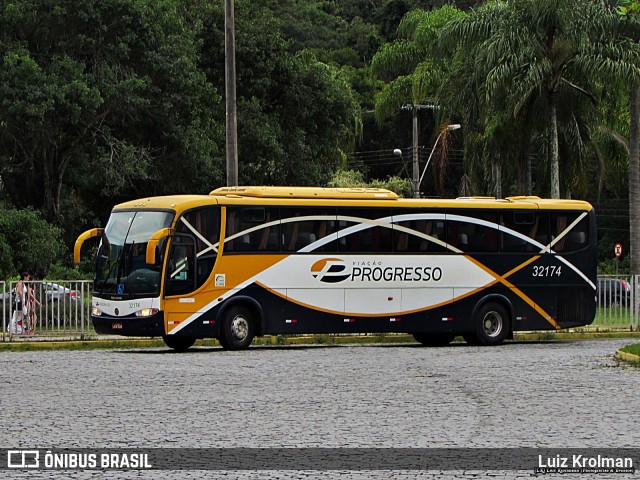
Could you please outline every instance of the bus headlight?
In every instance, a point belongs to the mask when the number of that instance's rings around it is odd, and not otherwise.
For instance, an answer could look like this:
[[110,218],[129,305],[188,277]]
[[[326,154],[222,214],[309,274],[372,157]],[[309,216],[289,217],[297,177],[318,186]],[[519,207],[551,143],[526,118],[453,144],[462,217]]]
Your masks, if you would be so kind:
[[155,308],[145,308],[135,312],[135,316],[142,317],[146,317],[151,316],[157,313],[158,313],[159,310]]
[[92,307],[92,315],[95,316],[100,316],[102,315],[102,311],[98,308],[96,307]]

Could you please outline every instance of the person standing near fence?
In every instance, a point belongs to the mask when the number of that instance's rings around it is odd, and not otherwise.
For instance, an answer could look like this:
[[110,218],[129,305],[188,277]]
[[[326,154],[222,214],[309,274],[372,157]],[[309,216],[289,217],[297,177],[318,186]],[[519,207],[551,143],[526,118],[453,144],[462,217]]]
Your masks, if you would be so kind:
[[27,305],[28,295],[28,288],[25,282],[29,280],[29,275],[26,271],[21,274],[21,279],[17,282],[12,298],[13,310],[11,319],[8,330],[9,335],[22,334],[26,324],[26,320],[28,316],[28,309]]
[[[41,302],[37,300],[33,287],[28,283],[24,285],[26,286],[27,306],[28,309],[26,325],[25,329],[25,333],[33,335],[35,331],[35,327],[37,320],[36,305],[41,306]],[[29,274],[27,280],[31,282],[31,277]]]

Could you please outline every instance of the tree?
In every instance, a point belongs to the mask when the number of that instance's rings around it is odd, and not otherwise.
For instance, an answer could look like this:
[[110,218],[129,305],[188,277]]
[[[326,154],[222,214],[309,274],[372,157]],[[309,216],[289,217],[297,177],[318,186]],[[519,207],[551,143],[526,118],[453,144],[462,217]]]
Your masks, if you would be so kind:
[[[325,184],[339,164],[341,150],[353,146],[360,130],[360,107],[343,71],[335,66],[319,61],[313,52],[305,50],[292,55],[279,29],[279,21],[265,6],[246,0],[236,1],[236,53],[239,150],[239,170],[240,184],[275,184],[312,185]],[[211,3],[203,31],[204,49],[210,55],[203,60],[203,66],[212,85],[223,85],[222,68],[224,57],[222,38],[222,13],[219,5]]]
[[220,164],[216,154],[220,136],[219,124],[212,120],[213,106],[221,100],[198,67],[199,53],[197,30],[179,10],[181,2],[170,0],[159,2],[143,0],[55,0],[14,2],[0,0],[0,102],[0,158],[4,183],[14,189],[12,196],[22,202],[40,207],[49,219],[62,223],[67,207],[62,205],[78,189],[82,198],[107,196],[111,205],[113,195],[172,192],[191,189],[194,180],[220,176]]
[[491,2],[447,26],[443,31],[442,42],[449,45],[454,44],[473,50],[476,56],[474,63],[486,65],[486,76],[483,80],[482,89],[491,105],[496,105],[497,101],[507,99],[504,107],[510,109],[514,118],[529,114],[529,109],[534,108],[545,113],[544,125],[548,134],[546,147],[550,168],[550,194],[552,198],[560,198],[560,178],[559,103],[570,110],[577,107],[576,95],[595,101],[594,93],[588,89],[593,78],[607,82],[612,78],[631,77],[636,69],[637,51],[630,50],[611,34],[616,22],[613,13],[598,2],[587,0],[511,0]]
[[455,8],[446,6],[434,11],[414,10],[404,17],[398,29],[399,39],[392,43],[383,45],[373,58],[371,68],[373,73],[388,81],[376,96],[375,109],[377,121],[382,122],[385,118],[398,113],[406,104],[411,107],[413,118],[413,164],[414,192],[418,193],[418,110],[423,104],[434,109],[438,109],[435,98],[448,66],[448,61],[442,57],[435,57],[434,52],[439,32],[445,25],[463,14]]
[[53,262],[60,259],[64,249],[64,245],[62,241],[62,230],[47,223],[37,211],[30,209],[19,209],[7,208],[3,205],[0,209],[0,278],[5,279],[19,275],[23,270],[43,277]]
[[[631,87],[629,103],[630,107],[630,129],[629,152],[629,202],[631,274],[640,275],[640,75],[635,75],[631,82]],[[627,37],[637,45],[640,38],[640,2],[628,0],[619,0],[620,7],[619,12],[631,27],[627,29]]]

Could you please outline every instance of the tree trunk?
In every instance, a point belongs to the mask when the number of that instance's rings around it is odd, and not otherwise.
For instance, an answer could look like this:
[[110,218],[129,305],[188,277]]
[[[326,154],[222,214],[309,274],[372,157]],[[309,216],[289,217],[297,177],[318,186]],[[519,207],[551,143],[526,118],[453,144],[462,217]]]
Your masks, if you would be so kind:
[[629,248],[631,272],[629,273],[636,275],[640,274],[640,79],[636,79],[633,84],[630,97],[630,114],[631,118],[629,172],[629,210],[630,232],[630,243]]
[[525,190],[527,195],[531,196],[533,194],[532,185],[532,161],[530,153],[527,147],[526,158],[526,179],[525,184],[526,188]]
[[45,150],[43,154],[42,170],[43,180],[43,192],[44,202],[43,209],[46,219],[51,222],[60,225],[63,219],[60,207],[60,201],[64,175],[70,156],[61,154],[57,152],[52,153]]
[[414,105],[412,111],[412,153],[413,157],[412,164],[412,181],[414,198],[419,198],[420,194],[419,190],[420,186],[419,156],[418,141],[419,130],[418,125],[418,109],[416,105]]
[[496,157],[492,157],[491,163],[492,171],[493,189],[493,193],[496,198],[502,198],[502,181],[501,160],[500,153],[496,153]]
[[518,166],[516,180],[516,190],[515,195],[525,195],[526,190],[525,183],[526,185],[525,174],[526,174],[525,169],[526,155],[522,154],[518,156]]
[[518,185],[517,186],[517,195],[532,195],[531,182],[531,157],[528,148],[520,155],[519,160],[517,178]]
[[555,100],[551,95],[550,102],[550,132],[551,136],[550,143],[551,141],[550,150],[550,172],[551,170],[550,179],[551,184],[550,187],[550,197],[556,199],[560,198],[559,175],[559,148],[558,135],[557,116]]

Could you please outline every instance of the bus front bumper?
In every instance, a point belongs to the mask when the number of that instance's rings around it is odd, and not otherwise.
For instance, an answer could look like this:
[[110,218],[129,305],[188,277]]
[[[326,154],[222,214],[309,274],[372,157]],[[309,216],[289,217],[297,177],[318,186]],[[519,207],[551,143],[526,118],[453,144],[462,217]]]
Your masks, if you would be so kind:
[[161,336],[165,334],[164,321],[164,316],[162,311],[147,317],[116,317],[105,315],[96,316],[92,314],[92,320],[95,331],[99,334],[107,334],[127,336],[141,336],[145,337],[156,336]]

